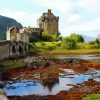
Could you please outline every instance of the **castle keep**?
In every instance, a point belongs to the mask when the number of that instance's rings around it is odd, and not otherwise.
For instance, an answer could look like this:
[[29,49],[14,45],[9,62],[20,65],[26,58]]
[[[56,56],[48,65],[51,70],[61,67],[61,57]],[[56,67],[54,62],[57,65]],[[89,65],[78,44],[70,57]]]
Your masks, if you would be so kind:
[[41,17],[37,20],[37,24],[40,29],[43,29],[44,32],[48,32],[50,34],[54,34],[59,32],[59,17],[55,16],[51,11],[51,8],[50,10],[49,8],[47,13],[43,13]]

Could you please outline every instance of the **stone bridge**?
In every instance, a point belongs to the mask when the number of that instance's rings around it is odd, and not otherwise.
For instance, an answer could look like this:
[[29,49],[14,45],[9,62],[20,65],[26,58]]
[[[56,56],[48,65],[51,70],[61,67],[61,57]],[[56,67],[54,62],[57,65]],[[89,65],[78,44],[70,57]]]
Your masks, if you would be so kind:
[[0,60],[2,60],[6,58],[14,58],[27,55],[28,51],[28,44],[24,42],[20,41],[3,41],[5,42],[0,42]]

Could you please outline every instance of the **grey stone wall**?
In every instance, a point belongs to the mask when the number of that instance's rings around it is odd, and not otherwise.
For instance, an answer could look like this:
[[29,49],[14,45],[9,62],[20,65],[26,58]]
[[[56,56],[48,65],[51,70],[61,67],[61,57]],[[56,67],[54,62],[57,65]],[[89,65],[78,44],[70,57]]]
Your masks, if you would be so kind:
[[16,57],[23,56],[27,55],[28,51],[28,44],[21,41],[3,41],[5,42],[1,42],[0,45],[0,60],[7,59],[5,58],[9,58],[12,57],[10,58]]

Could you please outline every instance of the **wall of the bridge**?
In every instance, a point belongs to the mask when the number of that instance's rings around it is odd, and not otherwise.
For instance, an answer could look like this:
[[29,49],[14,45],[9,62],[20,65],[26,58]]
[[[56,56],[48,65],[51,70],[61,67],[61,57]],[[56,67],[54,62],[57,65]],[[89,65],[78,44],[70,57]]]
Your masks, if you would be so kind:
[[2,60],[6,58],[11,58],[9,57],[13,58],[27,55],[28,51],[28,44],[20,41],[4,41],[6,42],[1,42],[0,45],[0,60]]

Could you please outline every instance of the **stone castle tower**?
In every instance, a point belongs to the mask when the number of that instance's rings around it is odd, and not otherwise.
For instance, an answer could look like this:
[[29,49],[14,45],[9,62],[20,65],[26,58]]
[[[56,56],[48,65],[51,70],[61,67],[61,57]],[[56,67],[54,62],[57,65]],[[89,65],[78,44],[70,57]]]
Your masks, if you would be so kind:
[[59,17],[55,16],[51,11],[51,8],[50,10],[49,8],[47,13],[43,13],[41,17],[37,20],[38,27],[41,29],[43,29],[44,32],[48,32],[50,34],[54,34],[59,32]]

